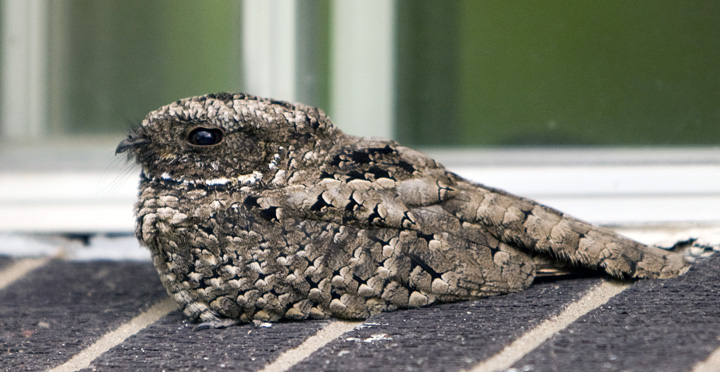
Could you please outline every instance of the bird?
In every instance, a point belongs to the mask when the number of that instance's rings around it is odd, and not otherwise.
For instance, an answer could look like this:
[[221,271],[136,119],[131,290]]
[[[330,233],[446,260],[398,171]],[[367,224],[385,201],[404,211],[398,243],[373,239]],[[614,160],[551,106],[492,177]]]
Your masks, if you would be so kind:
[[673,278],[686,272],[691,264],[680,254],[642,244],[529,199],[462,178],[423,153],[390,140],[347,135],[335,126],[322,109],[243,93],[220,93],[184,98],[151,112],[115,149],[142,167],[135,211],[135,236],[149,250],[163,286],[185,314],[202,328],[220,328],[241,323],[333,318],[360,320],[381,312],[505,294],[527,289],[548,262],[558,267],[591,269],[624,280]]

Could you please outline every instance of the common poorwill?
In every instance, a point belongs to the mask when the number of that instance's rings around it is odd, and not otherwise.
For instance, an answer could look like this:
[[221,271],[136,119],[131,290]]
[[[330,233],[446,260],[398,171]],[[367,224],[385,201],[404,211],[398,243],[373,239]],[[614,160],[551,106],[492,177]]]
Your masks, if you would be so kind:
[[184,99],[150,112],[139,127],[118,145],[116,152],[130,151],[142,166],[139,200],[136,205],[136,236],[150,250],[163,285],[188,316],[211,326],[236,321],[323,318],[362,319],[379,312],[521,291],[534,281],[537,257],[599,270],[618,278],[671,278],[686,272],[688,265],[682,256],[642,244],[581,221],[533,201],[463,179],[421,153],[388,140],[355,137],[344,134],[317,108],[242,94],[222,93]]

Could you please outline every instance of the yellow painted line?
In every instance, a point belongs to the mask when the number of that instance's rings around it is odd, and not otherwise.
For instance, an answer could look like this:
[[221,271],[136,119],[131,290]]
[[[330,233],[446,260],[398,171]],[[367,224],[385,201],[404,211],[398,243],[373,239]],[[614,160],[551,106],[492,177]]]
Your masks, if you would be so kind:
[[690,372],[720,372],[720,347],[718,347],[709,355],[707,359],[696,364]]
[[535,349],[551,337],[571,324],[583,315],[604,304],[611,298],[630,287],[630,283],[626,283],[611,281],[604,281],[591,289],[581,298],[571,304],[555,317],[549,318],[533,329],[527,332],[511,343],[498,353],[474,366],[470,372],[480,372],[504,370],[509,368],[527,354]]
[[286,351],[280,355],[277,359],[263,368],[260,372],[283,372],[288,370],[295,365],[300,362],[325,345],[357,327],[363,322],[333,321],[315,334],[307,339],[301,344],[294,348]]
[[133,318],[116,329],[106,334],[94,343],[77,354],[65,363],[50,370],[52,372],[70,372],[88,368],[91,362],[103,353],[109,350],[158,320],[165,315],[177,309],[177,305],[169,298],[165,298],[155,304],[146,311]]
[[33,258],[21,259],[15,262],[5,269],[0,272],[0,290],[4,289],[30,272],[47,264],[53,257],[42,257],[40,258]]

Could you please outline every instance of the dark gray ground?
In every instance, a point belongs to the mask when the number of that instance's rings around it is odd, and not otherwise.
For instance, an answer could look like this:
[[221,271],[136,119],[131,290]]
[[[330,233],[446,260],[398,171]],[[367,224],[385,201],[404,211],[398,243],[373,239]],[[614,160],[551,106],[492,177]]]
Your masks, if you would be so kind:
[[10,258],[5,256],[0,256],[0,270],[1,270],[11,263],[14,261]]
[[572,371],[579,365],[586,366],[588,370],[654,371],[685,371],[699,360],[705,359],[712,350],[720,347],[720,255],[716,255],[691,268],[689,273],[677,279],[640,281],[628,290],[614,297],[605,305],[587,314],[517,363],[515,368],[537,371]]
[[[607,304],[588,313],[517,362],[513,368],[530,371],[615,370],[642,371],[687,371],[720,345],[720,254],[701,261],[684,277],[662,281],[641,281],[610,300]],[[578,277],[535,284],[525,292],[473,301],[381,314],[371,318],[362,326],[331,342],[294,367],[291,371],[456,371],[468,368],[499,351],[511,341],[579,298],[601,279]],[[149,262],[78,262],[55,261],[29,274],[0,292],[0,371],[39,371],[61,364],[108,332],[135,316],[165,296],[156,274]],[[176,310],[93,361],[94,370],[134,371],[139,370],[191,371],[207,370],[257,371],[284,351],[299,345],[328,322],[318,321],[278,323],[268,328],[248,325],[219,330],[194,331]],[[9,262],[9,258],[0,258],[0,270]]]

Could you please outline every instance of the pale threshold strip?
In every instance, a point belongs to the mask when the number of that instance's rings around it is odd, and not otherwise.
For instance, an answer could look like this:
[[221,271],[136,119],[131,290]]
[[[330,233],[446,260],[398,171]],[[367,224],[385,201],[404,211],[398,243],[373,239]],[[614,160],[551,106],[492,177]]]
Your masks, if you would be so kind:
[[0,271],[0,291],[33,270],[45,265],[54,257],[48,255],[47,257],[22,259],[17,261],[4,270]]
[[309,356],[313,353],[333,340],[352,330],[363,322],[337,321],[333,321],[325,327],[320,330],[314,335],[305,340],[303,343],[292,349],[288,350],[283,353],[274,361],[258,372],[282,372],[286,371]]
[[593,288],[580,299],[572,303],[559,314],[546,320],[511,343],[498,353],[480,363],[472,368],[471,372],[479,372],[496,371],[508,369],[516,362],[554,335],[571,324],[583,315],[604,304],[611,298],[629,287],[631,283],[611,281],[604,281]]
[[173,310],[177,310],[177,306],[174,301],[168,297],[155,304],[146,311],[133,318],[116,329],[106,334],[94,343],[77,354],[65,363],[50,370],[50,372],[60,372],[68,371],[70,372],[88,368],[91,362],[103,353],[107,351],[156,321]]
[[696,364],[690,372],[720,372],[720,346],[711,353],[707,359]]

